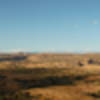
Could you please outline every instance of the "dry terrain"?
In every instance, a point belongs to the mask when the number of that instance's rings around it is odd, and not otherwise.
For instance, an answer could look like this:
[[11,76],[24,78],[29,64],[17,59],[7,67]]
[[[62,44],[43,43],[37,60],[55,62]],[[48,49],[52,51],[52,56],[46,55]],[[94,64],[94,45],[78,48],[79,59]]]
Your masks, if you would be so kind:
[[67,54],[61,53],[63,54],[51,54],[49,53],[39,54],[23,53],[20,53],[16,54],[0,54],[0,100],[100,100],[100,54]]

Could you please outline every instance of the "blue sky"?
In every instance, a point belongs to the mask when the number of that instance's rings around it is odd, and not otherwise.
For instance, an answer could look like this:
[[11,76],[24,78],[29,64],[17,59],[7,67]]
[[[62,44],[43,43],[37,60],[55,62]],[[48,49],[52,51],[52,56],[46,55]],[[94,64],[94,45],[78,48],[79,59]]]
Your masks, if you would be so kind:
[[9,52],[12,51],[27,51],[52,52],[99,52],[100,50],[100,0],[0,0],[0,52],[5,51]]

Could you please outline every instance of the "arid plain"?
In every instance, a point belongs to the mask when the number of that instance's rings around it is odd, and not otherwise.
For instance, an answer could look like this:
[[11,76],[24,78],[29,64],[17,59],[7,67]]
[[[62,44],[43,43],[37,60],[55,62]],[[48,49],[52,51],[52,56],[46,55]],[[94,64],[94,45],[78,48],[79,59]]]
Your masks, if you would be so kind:
[[100,100],[100,55],[99,53],[81,54],[61,53],[38,53],[34,54],[30,53],[17,53],[15,54],[0,54],[0,100]]

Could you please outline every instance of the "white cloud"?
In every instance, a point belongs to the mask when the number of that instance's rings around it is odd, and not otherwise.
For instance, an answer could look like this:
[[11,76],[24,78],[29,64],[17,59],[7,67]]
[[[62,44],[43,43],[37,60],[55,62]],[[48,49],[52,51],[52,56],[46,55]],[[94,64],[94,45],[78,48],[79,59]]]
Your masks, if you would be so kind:
[[96,25],[100,23],[99,22],[98,20],[94,20],[93,19],[92,24]]
[[26,48],[14,48],[16,49],[12,49],[4,51],[2,52],[8,52],[11,53],[9,52],[13,53],[24,52],[28,52],[32,51],[32,49]]
[[91,52],[93,50],[90,48],[86,48],[85,47],[84,52]]
[[47,52],[56,52],[56,49],[54,48],[47,48],[47,49],[43,51]]

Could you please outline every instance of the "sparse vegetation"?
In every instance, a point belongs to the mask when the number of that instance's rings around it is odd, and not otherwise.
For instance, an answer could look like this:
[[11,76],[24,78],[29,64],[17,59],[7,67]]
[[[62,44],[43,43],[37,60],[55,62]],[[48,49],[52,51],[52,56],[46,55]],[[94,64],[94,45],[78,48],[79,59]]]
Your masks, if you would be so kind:
[[[95,100],[100,99],[100,73],[100,67],[99,63],[100,59],[100,55],[88,54],[84,55],[66,54],[27,54],[23,60],[13,61],[11,60],[7,61],[7,60],[10,56],[9,54],[6,59],[6,55],[2,55],[3,61],[0,61],[0,100]],[[20,55],[23,56],[23,54]],[[18,55],[17,58],[18,60]],[[6,60],[4,61],[5,58]]]

